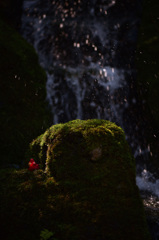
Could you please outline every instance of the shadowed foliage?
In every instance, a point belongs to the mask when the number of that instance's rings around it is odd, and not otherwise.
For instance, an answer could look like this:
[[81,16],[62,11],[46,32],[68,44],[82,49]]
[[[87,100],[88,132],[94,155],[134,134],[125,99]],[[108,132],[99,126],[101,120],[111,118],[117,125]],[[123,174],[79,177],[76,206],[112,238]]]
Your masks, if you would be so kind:
[[63,124],[58,124],[51,127],[46,132],[31,143],[29,152],[45,171],[41,170],[30,172],[27,170],[2,170],[0,175],[1,179],[0,199],[1,211],[0,209],[3,233],[7,240],[12,239],[39,239],[40,233],[44,228],[54,233],[55,238],[61,240],[86,240],[90,239],[97,240],[103,240],[107,239],[112,240],[135,240],[150,240],[144,215],[143,207],[135,181],[135,163],[128,146],[122,129],[109,121],[99,120],[86,120],[76,120]]
[[1,113],[0,120],[0,133],[1,131],[0,144],[1,158],[0,165],[5,165],[8,163],[13,163],[17,164],[22,163],[25,151],[27,148],[30,141],[48,127],[50,117],[46,105],[46,91],[45,87],[46,79],[46,75],[39,65],[37,56],[34,49],[12,28],[8,26],[5,22],[0,20],[0,96],[0,109]]

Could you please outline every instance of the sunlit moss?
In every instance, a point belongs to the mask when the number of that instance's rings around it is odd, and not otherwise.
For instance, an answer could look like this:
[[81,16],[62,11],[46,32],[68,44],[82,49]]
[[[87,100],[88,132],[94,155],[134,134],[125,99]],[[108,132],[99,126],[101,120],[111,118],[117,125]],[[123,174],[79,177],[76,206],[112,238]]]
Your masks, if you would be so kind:
[[[17,240],[19,239],[28,240],[32,239],[39,240],[41,232],[45,229],[49,232],[54,233],[54,238],[61,240],[86,240],[90,239],[99,240],[128,240],[150,240],[145,220],[143,208],[138,189],[135,183],[135,163],[128,146],[122,129],[114,124],[108,121],[94,119],[85,121],[80,120],[76,120],[63,124],[54,125],[43,134],[31,143],[31,155],[35,156],[36,161],[41,161],[48,164],[46,171],[38,170],[31,172],[28,169],[16,170],[7,169],[0,172],[0,209],[1,233],[3,239],[12,240]],[[38,155],[41,150],[44,156]],[[45,150],[40,148],[45,145]]]
[[[76,120],[63,124],[58,124],[51,127],[42,135],[33,141],[30,145],[30,150],[29,154],[35,158],[41,165],[45,171],[45,179],[43,187],[38,184],[38,188],[35,192],[43,188],[47,193],[40,201],[46,201],[45,207],[41,208],[39,224],[44,223],[46,228],[55,233],[55,238],[78,240],[91,238],[96,239],[103,239],[107,238],[111,240],[117,239],[149,239],[149,235],[147,231],[143,208],[135,182],[135,162],[125,138],[123,130],[113,123],[103,120],[96,119],[83,121],[81,120]],[[30,188],[29,184],[24,188]],[[43,220],[47,218],[47,223]]]

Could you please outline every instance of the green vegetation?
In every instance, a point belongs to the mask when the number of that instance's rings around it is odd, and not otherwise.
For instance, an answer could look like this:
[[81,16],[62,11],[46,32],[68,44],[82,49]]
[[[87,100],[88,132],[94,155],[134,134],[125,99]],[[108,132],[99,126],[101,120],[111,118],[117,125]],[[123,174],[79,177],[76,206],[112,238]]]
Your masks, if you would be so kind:
[[0,177],[1,184],[0,189],[0,221],[2,224],[3,239],[12,240],[36,240],[40,239],[41,234],[47,238],[48,234],[53,233],[53,239],[66,240],[89,240],[87,239],[102,240],[106,239],[113,240],[142,240],[146,240],[150,239],[146,224],[143,207],[135,181],[135,161],[131,154],[122,129],[109,121],[99,120],[89,120],[85,121],[75,120],[64,124],[58,124],[51,127],[46,132],[31,143],[29,152],[30,156],[34,156],[36,162],[41,164],[44,170],[36,170],[30,173],[27,169],[17,170],[1,170]]
[[8,26],[5,22],[0,20],[0,96],[0,109],[1,113],[0,120],[0,130],[1,134],[0,143],[1,158],[0,165],[5,165],[8,163],[14,163],[18,164],[23,161],[25,152],[28,147],[30,141],[41,133],[49,126],[50,115],[48,110],[46,108],[46,92],[45,88],[46,78],[45,72],[41,68],[38,63],[38,59],[34,49],[18,33],[12,28]]
[[[84,158],[88,159],[88,157],[92,161],[96,161],[93,156],[95,155],[100,156],[100,152],[105,151],[109,157],[112,153],[117,162],[120,157],[120,151],[122,151],[123,144],[125,141],[123,130],[115,125],[115,124],[108,121],[95,119],[96,120],[86,120],[88,121],[77,120],[71,121],[67,123],[54,125],[36,139],[30,144],[30,152],[28,158],[32,157],[38,160],[44,170],[45,168],[45,164],[47,165],[46,169],[47,173],[54,174],[59,174],[55,173],[55,169],[56,163],[59,164],[59,161],[63,161],[67,162],[70,161],[69,151],[71,151],[72,157],[77,156],[73,161],[79,169],[79,162]],[[127,159],[132,158],[131,154],[127,155],[128,151],[127,152],[128,145],[122,154],[126,154],[125,158]],[[130,164],[130,168],[133,163],[127,160],[127,164]],[[62,176],[65,173],[61,173]],[[85,169],[86,173],[88,171]],[[58,172],[58,165],[57,170]]]
[[[0,142],[1,158],[0,165],[25,162],[26,169],[0,169],[0,209],[1,237],[5,240],[46,240],[50,238],[58,240],[103,240],[107,239],[112,240],[146,240],[150,239],[145,219],[143,207],[135,181],[135,162],[131,154],[122,129],[112,123],[102,120],[91,120],[83,121],[77,120],[64,124],[59,124],[51,127],[44,134],[40,135],[48,126],[50,119],[45,100],[46,96],[45,87],[46,77],[44,71],[39,67],[38,59],[34,50],[13,28],[8,26],[6,22],[13,26],[18,27],[19,14],[15,19],[21,0],[11,1],[12,0],[0,1],[0,14],[1,18],[0,23],[0,106],[1,113],[0,120],[0,127],[1,137]],[[154,129],[158,129],[158,103],[157,98],[158,86],[158,36],[157,32],[158,16],[157,8],[158,2],[154,0],[154,5],[149,1],[145,1],[145,9],[143,13],[143,20],[141,26],[137,60],[138,68],[138,89],[141,99],[145,99],[145,115]],[[41,165],[41,169],[30,173],[27,168],[27,162],[31,156]],[[23,159],[27,149],[27,161]],[[30,148],[28,151],[28,146],[31,141]]]
[[40,234],[41,240],[49,240],[51,238],[53,240],[55,240],[55,237],[54,239],[52,238],[54,234],[52,233],[54,232],[51,232],[46,229],[43,230],[43,232],[42,230]]
[[142,102],[144,118],[147,122],[147,134],[148,138],[150,142],[152,151],[159,156],[159,143],[153,135],[158,135],[159,129],[159,102],[158,98],[159,88],[159,67],[158,69],[159,63],[159,16],[158,14],[159,4],[158,0],[154,0],[152,1],[148,0],[143,2],[143,11],[141,25],[139,30],[139,34],[137,54],[136,63],[138,71],[138,82],[137,80],[138,88],[138,93]]

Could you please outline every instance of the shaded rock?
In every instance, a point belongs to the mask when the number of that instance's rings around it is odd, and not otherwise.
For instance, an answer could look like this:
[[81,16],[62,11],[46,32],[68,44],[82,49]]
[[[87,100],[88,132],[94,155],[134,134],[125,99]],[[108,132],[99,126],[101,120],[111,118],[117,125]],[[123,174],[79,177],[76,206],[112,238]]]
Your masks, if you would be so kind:
[[158,169],[159,167],[158,157],[159,155],[159,125],[158,127],[159,119],[159,103],[158,99],[159,85],[159,67],[158,69],[159,61],[159,36],[157,30],[159,26],[158,15],[159,2],[156,0],[150,1],[143,1],[142,7],[143,9],[141,22],[139,31],[137,52],[136,57],[136,64],[138,72],[137,77],[137,94],[141,100],[140,109],[140,115],[143,116],[144,124],[143,128],[146,134],[144,141],[146,140],[149,145],[150,151],[150,155],[148,159],[148,163],[146,163],[147,167],[151,172],[155,172],[157,176],[159,173]]
[[23,160],[25,151],[28,147],[29,142],[36,136],[42,133],[49,125],[50,119],[46,101],[46,91],[45,87],[46,81],[46,75],[38,63],[38,58],[33,47],[29,44],[11,27],[1,20],[0,21],[0,30],[2,34],[0,36],[0,113],[1,111],[0,120],[0,133],[1,131],[0,146],[1,156],[0,165],[5,165],[10,163],[21,164]]
[[31,143],[30,148],[30,156],[33,156],[41,165],[45,170],[48,176],[53,177],[57,183],[63,196],[59,203],[55,195],[55,204],[62,214],[60,220],[62,225],[69,225],[72,232],[67,232],[68,238],[63,237],[65,236],[61,233],[60,239],[91,239],[95,240],[114,239],[136,239],[150,239],[145,220],[144,215],[143,207],[135,181],[135,163],[126,141],[124,133],[122,129],[109,121],[101,120],[76,120],[63,124],[58,124],[53,126]]

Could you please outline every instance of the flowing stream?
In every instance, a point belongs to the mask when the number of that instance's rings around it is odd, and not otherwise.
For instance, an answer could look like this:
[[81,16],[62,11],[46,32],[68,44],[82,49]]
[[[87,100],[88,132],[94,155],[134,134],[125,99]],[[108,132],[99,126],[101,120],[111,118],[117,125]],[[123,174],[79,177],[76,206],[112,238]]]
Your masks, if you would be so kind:
[[[97,118],[110,120],[121,126],[125,131],[127,139],[137,160],[137,168],[138,172],[136,180],[137,184],[142,191],[149,192],[148,197],[145,197],[145,206],[150,207],[159,204],[158,200],[159,194],[159,183],[147,169],[146,162],[149,157],[152,153],[149,145],[144,138],[144,131],[145,123],[140,110],[142,103],[137,99],[135,83],[136,77],[136,71],[134,65],[135,52],[141,11],[141,1],[137,0],[127,0],[123,1],[107,0],[92,0],[88,1],[80,0],[44,0],[24,0],[23,6],[22,23],[21,31],[23,35],[34,47],[39,57],[40,64],[45,70],[47,74],[47,99],[52,111],[53,123],[66,122],[73,119],[82,119]],[[157,234],[153,236],[154,240],[158,239]]]

